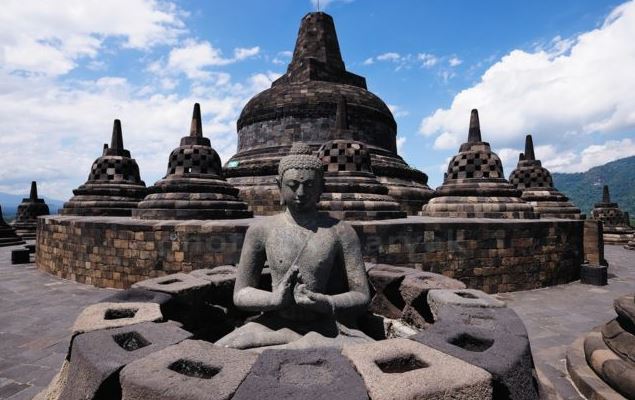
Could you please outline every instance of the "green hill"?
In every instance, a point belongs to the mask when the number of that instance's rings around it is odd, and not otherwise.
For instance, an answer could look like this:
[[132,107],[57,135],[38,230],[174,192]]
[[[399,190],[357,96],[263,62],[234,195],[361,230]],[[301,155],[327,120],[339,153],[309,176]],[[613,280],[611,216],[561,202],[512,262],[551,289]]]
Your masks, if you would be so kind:
[[610,194],[612,202],[617,202],[622,210],[629,212],[631,219],[635,218],[635,156],[629,157],[610,162],[604,165],[592,168],[584,173],[553,173],[554,184],[557,189],[565,194],[585,213],[589,215],[593,205],[601,200],[603,184],[609,185]]

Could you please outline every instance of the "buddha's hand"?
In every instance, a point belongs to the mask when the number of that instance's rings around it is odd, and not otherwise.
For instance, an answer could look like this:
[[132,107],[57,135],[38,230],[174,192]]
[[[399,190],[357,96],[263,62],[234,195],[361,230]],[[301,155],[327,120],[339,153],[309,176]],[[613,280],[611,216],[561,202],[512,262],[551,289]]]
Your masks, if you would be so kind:
[[284,308],[293,304],[294,296],[294,287],[297,283],[299,271],[298,267],[294,265],[295,266],[290,267],[277,285],[273,288],[272,295],[272,305],[277,308]]
[[329,296],[309,290],[305,284],[299,284],[295,286],[293,294],[296,304],[316,312],[323,314],[334,315],[334,308]]

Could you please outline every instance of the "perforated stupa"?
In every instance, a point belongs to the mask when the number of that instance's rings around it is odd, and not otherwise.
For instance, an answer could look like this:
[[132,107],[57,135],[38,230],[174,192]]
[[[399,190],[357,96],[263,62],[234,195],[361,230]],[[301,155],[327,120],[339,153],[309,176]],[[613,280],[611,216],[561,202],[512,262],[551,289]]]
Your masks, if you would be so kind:
[[45,215],[49,215],[49,208],[43,199],[38,198],[37,185],[36,181],[32,181],[30,190],[30,194],[28,198],[24,198],[18,207],[15,221],[12,224],[19,236],[26,240],[31,240],[36,238],[37,221],[37,217]]

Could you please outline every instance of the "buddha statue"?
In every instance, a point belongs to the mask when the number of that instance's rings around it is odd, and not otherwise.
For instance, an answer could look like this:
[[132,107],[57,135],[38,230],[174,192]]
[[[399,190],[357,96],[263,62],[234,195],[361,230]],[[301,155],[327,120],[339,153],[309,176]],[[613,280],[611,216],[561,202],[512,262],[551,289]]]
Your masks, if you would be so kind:
[[[353,320],[366,310],[370,300],[369,286],[362,256],[359,238],[350,225],[318,211],[318,204],[324,183],[323,163],[312,154],[310,147],[303,143],[295,143],[289,155],[282,158],[279,164],[278,177],[281,204],[287,208],[280,214],[263,218],[255,222],[248,228],[242,249],[233,296],[235,306],[246,311],[261,313],[215,343],[227,347],[258,350],[273,348],[301,348],[321,346],[341,347],[345,343],[358,343],[374,340],[354,328]],[[271,271],[272,292],[257,288],[266,260]]]

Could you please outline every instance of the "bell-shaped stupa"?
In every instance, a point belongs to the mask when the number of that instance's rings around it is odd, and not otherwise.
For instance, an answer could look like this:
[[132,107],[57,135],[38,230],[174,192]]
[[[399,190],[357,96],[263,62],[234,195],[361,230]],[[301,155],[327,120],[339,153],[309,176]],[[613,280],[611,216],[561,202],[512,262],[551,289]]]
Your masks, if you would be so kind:
[[93,164],[87,182],[73,190],[74,195],[64,206],[60,213],[64,215],[107,216],[130,216],[132,209],[136,208],[138,203],[146,194],[145,184],[140,177],[139,168],[135,159],[131,158],[130,152],[124,148],[121,124],[117,118],[114,123],[110,147],[104,143],[103,154]]
[[0,205],[0,247],[10,246],[17,245],[25,244],[25,241],[21,237],[17,235],[15,229],[6,223],[2,215],[2,210]]
[[491,149],[489,143],[482,142],[478,112],[475,108],[471,113],[468,137],[468,141],[462,144],[457,155],[452,158],[444,177],[444,182],[436,191],[436,197],[423,207],[421,215],[435,217],[484,218],[508,218],[529,219],[538,218],[531,205],[520,198],[521,192],[510,184],[504,177],[503,168],[500,159]]
[[519,160],[516,168],[510,175],[509,182],[518,189],[522,191],[521,198],[532,205],[541,218],[551,218],[584,219],[585,217],[581,212],[569,199],[569,198],[554,188],[552,176],[548,170],[542,166],[541,161],[535,158],[533,142],[531,135],[527,135],[525,142],[525,152],[520,154]]
[[601,202],[595,204],[592,213],[592,219],[601,221],[603,226],[603,236],[605,244],[627,244],[633,237],[635,231],[630,225],[629,217],[627,213],[620,209],[617,203],[611,202],[608,184],[603,186],[603,197]]
[[168,163],[167,174],[148,189],[149,194],[138,204],[138,208],[133,213],[134,217],[144,219],[224,219],[247,218],[252,216],[247,204],[238,198],[238,190],[223,179],[220,156],[212,147],[209,139],[203,136],[200,106],[197,102],[194,107],[190,135],[182,138],[179,146],[171,152]]
[[408,166],[398,154],[396,145],[397,125],[390,110],[382,100],[367,89],[365,78],[347,71],[343,62],[332,17],[322,12],[311,12],[302,19],[292,59],[285,74],[272,83],[272,87],[256,95],[245,106],[237,122],[238,138],[238,151],[225,165],[225,175],[230,183],[241,189],[241,196],[257,215],[275,214],[282,209],[279,203],[278,189],[275,179],[280,158],[288,153],[293,142],[308,143],[315,152],[324,142],[340,138],[332,136],[336,123],[336,110],[339,99],[344,96],[348,105],[348,116],[350,129],[358,133],[356,140],[364,144],[368,150],[376,178],[389,189],[389,193],[399,204],[404,211],[415,214],[433,193],[427,185],[427,177],[424,173]]
[[43,199],[38,198],[37,185],[35,181],[32,181],[30,190],[30,194],[28,198],[24,198],[18,207],[15,221],[12,224],[18,235],[26,240],[32,240],[36,238],[37,222],[37,217],[45,215],[49,215],[49,210],[48,206]]
[[341,97],[338,103],[336,118],[336,128],[334,132],[336,139],[325,142],[318,151],[318,156],[325,166],[325,188],[320,200],[319,206],[320,210],[327,212],[333,217],[346,220],[374,220],[406,217],[406,212],[401,210],[395,199],[388,195],[389,191],[387,187],[379,182],[371,167],[371,156],[365,144],[356,140],[356,133],[348,128],[347,103],[345,97]]

